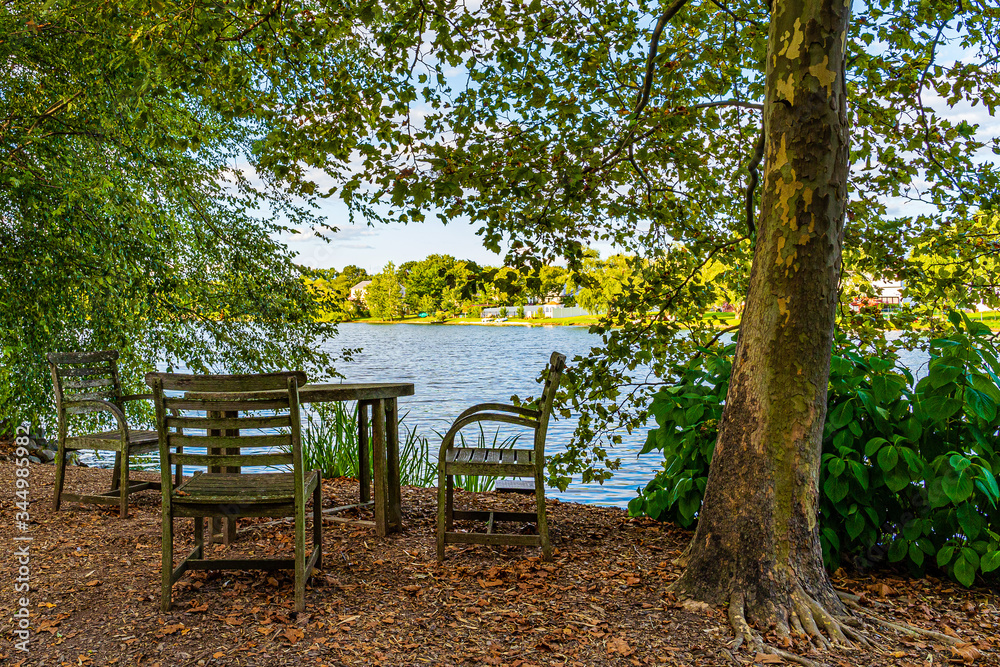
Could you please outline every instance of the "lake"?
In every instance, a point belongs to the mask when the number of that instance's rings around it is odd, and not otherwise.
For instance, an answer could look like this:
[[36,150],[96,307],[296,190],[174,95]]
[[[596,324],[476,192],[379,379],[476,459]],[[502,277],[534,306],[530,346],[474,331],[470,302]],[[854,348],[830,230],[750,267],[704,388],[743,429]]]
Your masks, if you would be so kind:
[[[475,403],[508,401],[515,394],[522,398],[538,395],[541,385],[534,381],[554,350],[566,354],[569,361],[600,343],[600,338],[583,327],[555,326],[542,327],[502,326],[421,325],[404,324],[380,325],[350,323],[339,325],[339,333],[325,344],[326,351],[335,353],[344,348],[364,348],[350,363],[338,366],[346,382],[413,382],[416,395],[399,399],[400,414],[405,416],[404,425],[429,438],[433,457],[441,440],[434,433],[444,433],[458,414]],[[549,490],[547,495],[567,501],[624,507],[660,468],[663,460],[660,451],[638,456],[646,437],[645,431],[622,433],[623,443],[609,450],[610,456],[622,459],[622,467],[605,484],[583,484],[577,477],[565,492]],[[575,418],[550,420],[545,452],[552,453],[564,450],[576,426]],[[918,374],[927,356],[912,352],[904,361]],[[89,464],[111,465],[87,455],[81,458]],[[505,424],[501,434],[515,433],[518,429]],[[473,435],[478,433],[473,425],[467,431]],[[486,425],[488,436],[494,432]]]

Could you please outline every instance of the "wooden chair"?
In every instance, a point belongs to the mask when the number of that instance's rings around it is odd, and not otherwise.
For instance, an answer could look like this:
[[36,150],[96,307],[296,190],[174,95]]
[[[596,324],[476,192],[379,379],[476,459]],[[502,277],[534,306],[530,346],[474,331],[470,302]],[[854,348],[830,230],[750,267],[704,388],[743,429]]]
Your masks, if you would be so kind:
[[[123,406],[129,402],[153,398],[151,394],[133,395],[122,395],[116,362],[120,355],[116,350],[87,353],[49,353],[47,357],[52,374],[58,417],[58,449],[52,506],[54,511],[59,511],[62,500],[110,505],[118,504],[121,518],[128,517],[128,495],[144,489],[160,489],[160,482],[129,483],[129,461],[132,456],[155,451],[159,445],[156,431],[130,429]],[[110,491],[95,495],[76,494],[63,491],[67,452],[81,450],[111,451],[115,453],[115,462]],[[111,413],[116,421],[118,429],[68,437],[68,422],[71,415],[97,412]]]
[[[145,380],[153,390],[160,447],[162,498],[162,611],[170,610],[172,585],[188,570],[261,570],[294,569],[295,610],[304,611],[305,583],[313,568],[321,566],[322,512],[320,471],[304,471],[301,446],[298,387],[307,381],[304,372],[285,372],[259,375],[202,376],[148,373]],[[293,559],[206,559],[204,555],[204,517],[241,517],[294,517],[295,543]],[[193,516],[195,548],[176,567],[173,563],[173,518]],[[206,466],[210,472],[198,473],[174,488],[168,465]],[[311,493],[313,502],[312,553],[306,554],[306,500]],[[231,472],[246,466],[274,466],[291,465],[291,472],[257,473]],[[273,453],[239,453],[242,447],[280,449]],[[168,392],[200,392],[199,399],[164,395]],[[206,448],[207,453],[186,453],[186,447]]]
[[[547,375],[538,410],[495,403],[486,403],[473,406],[459,415],[443,439],[439,454],[438,514],[437,521],[437,557],[439,562],[444,560],[445,545],[449,543],[466,543],[541,546],[544,560],[552,559],[545,510],[544,481],[544,446],[548,422],[553,402],[565,364],[565,356],[555,351],[550,358]],[[455,510],[453,500],[453,475],[533,477],[536,503],[536,512],[503,512]],[[534,432],[533,447],[529,449],[508,448],[460,447],[455,445],[455,437],[464,426],[483,421],[507,422],[531,428]],[[493,533],[494,523],[500,521],[524,521],[537,523],[537,535]],[[455,532],[452,525],[455,519],[486,520],[486,532]]]

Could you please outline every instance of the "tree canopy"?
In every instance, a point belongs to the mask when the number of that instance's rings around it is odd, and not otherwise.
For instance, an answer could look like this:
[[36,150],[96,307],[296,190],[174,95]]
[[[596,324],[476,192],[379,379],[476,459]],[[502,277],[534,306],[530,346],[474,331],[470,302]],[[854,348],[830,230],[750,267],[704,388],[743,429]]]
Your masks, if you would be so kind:
[[[350,20],[310,14],[311,3],[285,2],[262,6],[207,1],[191,3],[82,1],[69,3],[0,2],[0,288],[4,294],[0,316],[0,419],[8,426],[23,419],[36,421],[51,401],[44,352],[112,347],[123,351],[127,378],[138,382],[138,370],[161,361],[201,371],[211,363],[232,369],[308,365],[313,375],[331,372],[313,344],[327,329],[313,322],[318,306],[305,290],[292,254],[276,238],[290,227],[317,223],[309,208],[319,192],[303,175],[311,165],[336,173],[365,132],[328,135],[300,121],[317,105],[336,107],[343,127],[377,128],[367,102],[380,86],[370,78],[378,60]],[[349,56],[352,70],[334,66]],[[266,331],[267,335],[247,335],[250,329]]]

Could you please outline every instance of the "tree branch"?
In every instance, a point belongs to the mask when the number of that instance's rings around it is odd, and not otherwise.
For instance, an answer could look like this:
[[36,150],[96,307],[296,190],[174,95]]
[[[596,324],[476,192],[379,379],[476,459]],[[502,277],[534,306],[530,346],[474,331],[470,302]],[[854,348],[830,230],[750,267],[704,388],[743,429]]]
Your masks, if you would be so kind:
[[685,107],[690,110],[705,108],[729,106],[755,110],[763,112],[764,108],[762,104],[740,101],[742,100],[721,100],[721,101],[702,103]]
[[750,177],[746,193],[746,217],[748,233],[753,236],[756,232],[754,221],[754,195],[756,187],[758,183],[758,167],[763,158],[766,142],[766,138],[763,123],[753,158],[748,165],[748,172]]
[[635,120],[648,102],[652,84],[659,41],[661,34],[667,23],[686,4],[687,0],[676,0],[673,4],[661,15],[654,29],[647,58],[646,71],[643,84],[633,114]]
[[282,0],[277,0],[272,8],[265,14],[252,24],[236,35],[231,37],[218,37],[216,41],[221,42],[241,41],[244,37],[267,21],[280,11],[282,4]]

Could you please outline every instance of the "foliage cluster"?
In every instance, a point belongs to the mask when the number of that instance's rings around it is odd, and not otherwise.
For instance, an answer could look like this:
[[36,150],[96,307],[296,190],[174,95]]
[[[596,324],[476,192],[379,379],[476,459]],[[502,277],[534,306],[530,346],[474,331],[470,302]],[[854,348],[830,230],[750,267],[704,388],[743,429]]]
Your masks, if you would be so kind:
[[[976,576],[1000,569],[1000,493],[996,481],[1000,470],[1000,386],[1000,362],[990,329],[965,315],[952,312],[953,332],[930,341],[927,375],[918,379],[900,363],[891,345],[867,350],[841,337],[832,359],[820,481],[820,534],[826,564],[833,569],[848,558],[861,567],[884,561],[903,562],[916,574],[934,564],[968,587]],[[643,451],[661,450],[665,458],[664,467],[629,504],[629,512],[693,526],[701,504],[732,367],[735,343],[716,349],[707,349],[679,370],[680,382],[656,393],[651,408],[658,426],[651,430]]]

